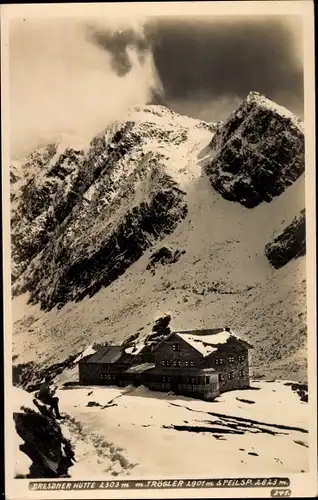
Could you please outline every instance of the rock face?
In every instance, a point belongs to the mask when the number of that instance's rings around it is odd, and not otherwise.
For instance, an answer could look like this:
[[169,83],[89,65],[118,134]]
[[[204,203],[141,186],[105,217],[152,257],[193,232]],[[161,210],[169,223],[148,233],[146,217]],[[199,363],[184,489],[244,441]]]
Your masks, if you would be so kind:
[[177,262],[180,258],[185,252],[185,250],[179,251],[181,250],[174,250],[166,247],[162,247],[151,255],[149,264],[147,265],[147,269],[155,273],[156,266],[161,265],[166,265],[171,264]]
[[277,105],[256,92],[252,92],[242,104],[218,130],[212,139],[211,146],[214,151],[212,159],[206,167],[206,172],[214,188],[227,200],[238,202],[248,208],[252,208],[265,201],[270,202],[272,198],[279,195],[304,172],[304,132],[302,122],[287,110]]
[[16,431],[24,443],[20,445],[20,450],[28,456],[32,461],[27,478],[49,478],[68,477],[68,469],[73,465],[73,461],[75,457],[70,443],[63,435],[60,426],[52,418],[42,415],[31,409],[25,407],[24,411],[16,412],[13,415]]
[[265,249],[265,253],[272,266],[278,269],[282,267],[292,260],[306,254],[306,238],[305,215],[305,210],[302,210],[299,216],[295,217],[290,225],[287,226],[282,233],[271,242],[266,245]]
[[[12,237],[12,257],[15,264],[12,273],[12,282],[24,271],[34,256],[40,252],[50,240],[56,228],[63,222],[74,206],[79,196],[83,185],[81,177],[84,155],[83,151],[76,151],[72,149],[67,149],[60,153],[56,144],[51,144],[41,150],[33,153],[29,156],[23,166],[24,180],[18,195],[13,186],[11,200],[13,204],[11,221]],[[17,176],[11,176],[11,184],[16,184]]]
[[[58,145],[52,145],[32,154],[21,168],[26,174],[17,196],[16,175],[12,176],[13,207],[11,220],[13,269],[12,273],[13,293],[30,292],[31,303],[40,302],[42,308],[48,310],[56,306],[60,307],[70,300],[80,300],[87,295],[91,296],[101,288],[113,282],[157,240],[173,232],[179,223],[187,214],[185,195],[176,178],[165,168],[167,157],[160,145],[179,145],[188,139],[188,128],[176,121],[166,124],[174,115],[160,106],[136,111],[135,119],[113,125],[92,140],[88,151],[69,149],[59,151]],[[156,115],[161,121],[164,113],[165,126],[156,123]],[[197,128],[201,128],[201,122],[193,120]],[[207,124],[202,123],[202,131],[206,133]],[[30,174],[29,164],[35,166]]]

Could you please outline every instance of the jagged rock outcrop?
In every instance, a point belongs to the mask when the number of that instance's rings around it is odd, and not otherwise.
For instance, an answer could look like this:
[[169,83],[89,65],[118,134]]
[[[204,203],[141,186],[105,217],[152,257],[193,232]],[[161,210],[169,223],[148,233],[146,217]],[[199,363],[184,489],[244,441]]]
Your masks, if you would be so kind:
[[122,346],[124,346],[129,347],[134,345],[134,343],[138,338],[140,334],[140,332],[138,332],[134,334],[128,336],[128,338],[124,339],[123,343],[122,341]]
[[[31,268],[27,270],[24,283],[21,291],[30,291],[31,303],[40,302],[44,309],[50,309],[56,305],[61,306],[70,300],[80,300],[88,295],[92,296],[103,286],[107,286],[127,270],[132,263],[136,261],[151,244],[151,238],[156,239],[168,234],[174,230],[179,220],[185,217],[187,213],[187,208],[183,198],[183,193],[167,177],[162,176],[161,185],[164,190],[152,193],[149,204],[143,201],[139,207],[135,207],[124,215],[122,220],[115,226],[111,223],[100,231],[100,238],[94,233],[90,235],[94,240],[95,246],[79,233],[77,240],[77,248],[71,253],[65,237],[65,230],[67,226],[59,227],[56,235],[55,246],[52,241],[36,257]],[[90,222],[91,226],[97,221],[92,218]],[[50,286],[54,274],[55,284]],[[52,263],[58,264],[53,268]]]
[[[12,271],[12,281],[14,282],[25,269],[35,255],[39,253],[50,240],[55,230],[69,214],[76,202],[80,193],[81,183],[81,173],[84,156],[84,152],[74,150],[69,148],[62,152],[58,151],[57,145],[53,144],[39,152],[34,152],[27,159],[23,167],[23,172],[28,172],[25,176],[25,181],[20,187],[19,198],[13,187],[11,201],[16,201],[11,213],[12,257],[15,265]],[[16,184],[16,175],[11,179],[11,183]]]
[[[55,144],[37,154],[32,154],[21,168],[29,173],[20,187],[20,195],[12,211],[12,219],[13,295],[29,291],[31,304],[40,302],[43,309],[49,310],[55,306],[61,307],[70,300],[80,300],[87,295],[91,296],[101,288],[110,284],[122,274],[157,240],[173,232],[179,223],[187,214],[186,193],[181,189],[177,179],[166,170],[167,157],[164,150],[159,151],[158,145],[178,145],[187,140],[189,127],[177,122],[173,113],[159,106],[136,110],[137,119],[112,124],[101,134],[93,139],[87,152],[69,148],[61,152]],[[196,126],[206,132],[207,124],[192,120]],[[35,163],[34,174],[30,176],[28,166]],[[164,113],[164,127],[156,117],[162,118]],[[144,118],[138,121],[138,113]]]
[[277,236],[274,240],[265,246],[265,253],[270,263],[277,269],[282,267],[292,260],[298,257],[306,255],[306,229],[305,210],[302,210],[299,216],[295,217],[291,223],[286,227],[282,233]]
[[272,198],[279,195],[303,173],[305,168],[304,155],[304,130],[301,121],[287,110],[255,92],[251,92],[243,103],[217,131],[212,140],[211,147],[214,151],[211,160],[206,167],[206,172],[213,186],[225,199],[240,203],[248,208],[253,208],[265,201],[270,202]]
[[177,262],[180,258],[185,252],[185,250],[179,251],[181,250],[174,250],[170,248],[164,246],[159,249],[151,255],[149,264],[147,266],[147,270],[151,270],[154,273],[157,265],[164,265],[171,264]]

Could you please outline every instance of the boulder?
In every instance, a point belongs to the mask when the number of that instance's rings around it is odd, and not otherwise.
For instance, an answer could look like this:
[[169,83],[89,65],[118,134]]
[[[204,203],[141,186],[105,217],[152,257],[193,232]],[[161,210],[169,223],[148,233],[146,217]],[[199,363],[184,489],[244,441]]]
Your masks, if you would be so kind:
[[295,217],[291,223],[271,242],[265,246],[265,254],[272,266],[277,269],[282,267],[292,260],[298,257],[306,255],[306,240],[305,217],[305,210],[302,210],[299,215]]

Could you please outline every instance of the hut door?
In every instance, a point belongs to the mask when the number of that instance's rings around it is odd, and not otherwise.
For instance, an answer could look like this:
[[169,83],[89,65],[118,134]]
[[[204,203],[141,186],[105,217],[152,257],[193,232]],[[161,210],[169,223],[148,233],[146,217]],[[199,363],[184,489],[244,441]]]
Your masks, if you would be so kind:
[[207,393],[211,394],[216,395],[219,393],[219,387],[218,378],[214,376],[206,376],[205,379],[205,384]]
[[171,391],[174,391],[172,392],[177,393],[178,391],[178,381],[177,376],[173,376],[172,374],[171,379]]
[[211,376],[210,379],[210,384],[213,395],[214,394],[218,393],[218,382],[217,377]]

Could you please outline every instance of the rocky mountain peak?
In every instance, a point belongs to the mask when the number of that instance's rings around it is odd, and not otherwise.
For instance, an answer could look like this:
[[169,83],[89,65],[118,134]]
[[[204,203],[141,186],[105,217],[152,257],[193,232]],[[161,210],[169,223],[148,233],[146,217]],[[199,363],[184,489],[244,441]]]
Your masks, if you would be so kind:
[[248,94],[246,101],[246,105],[253,105],[264,108],[264,109],[271,110],[283,118],[287,118],[290,120],[291,124],[296,126],[300,131],[304,132],[304,124],[296,115],[286,108],[276,103],[258,92],[253,91]]
[[211,160],[206,167],[206,172],[210,179],[212,186],[227,200],[238,202],[248,208],[252,208],[263,202],[270,202],[272,198],[279,195],[290,185],[301,176],[305,169],[304,152],[304,137],[303,126],[299,119],[291,113],[258,93],[252,92],[240,106],[217,131],[211,142],[212,155]]
[[[196,120],[178,115],[161,106],[154,105],[143,108],[135,108],[128,113],[127,120],[112,123],[100,134],[93,138],[87,151],[70,149],[61,150],[56,147],[40,152],[34,152],[22,169],[26,169],[33,158],[35,163],[34,175],[27,179],[20,189],[20,198],[13,211],[11,221],[14,265],[12,276],[15,294],[28,289],[33,301],[38,301],[46,308],[91,294],[116,279],[156,241],[174,230],[176,226],[188,213],[182,179],[187,179],[189,171],[179,172],[188,162],[186,154],[190,145],[211,135],[209,128],[194,128],[201,123]],[[54,284],[43,288],[44,282]]]

